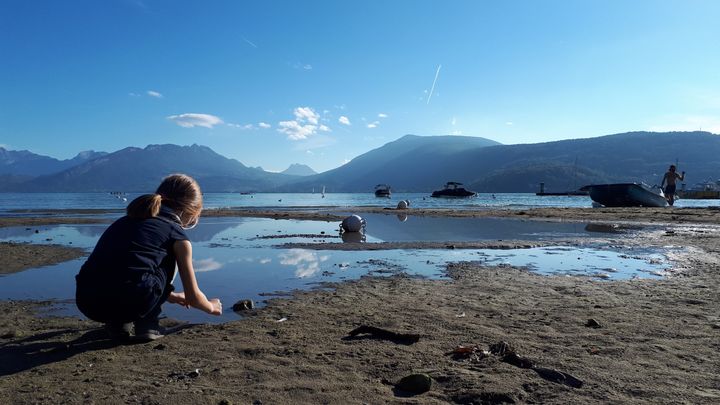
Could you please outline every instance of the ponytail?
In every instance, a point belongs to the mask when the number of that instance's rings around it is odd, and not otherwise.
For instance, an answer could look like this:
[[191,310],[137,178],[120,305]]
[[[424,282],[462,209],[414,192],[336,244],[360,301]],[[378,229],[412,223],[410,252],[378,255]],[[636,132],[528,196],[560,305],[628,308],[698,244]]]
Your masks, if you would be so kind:
[[160,210],[162,198],[160,194],[145,194],[133,200],[127,207],[126,212],[129,217],[137,219],[145,219],[157,216]]

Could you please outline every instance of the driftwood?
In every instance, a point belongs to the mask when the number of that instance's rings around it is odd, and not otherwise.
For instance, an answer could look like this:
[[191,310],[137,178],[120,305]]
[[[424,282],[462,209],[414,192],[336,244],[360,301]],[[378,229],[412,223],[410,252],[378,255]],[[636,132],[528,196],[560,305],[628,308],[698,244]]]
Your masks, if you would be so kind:
[[[481,351],[478,346],[467,347],[465,346],[459,346],[453,351],[446,353],[446,355],[453,355],[456,359],[469,357],[474,354],[479,353],[491,353],[500,356],[501,361],[520,368],[529,369],[533,370],[542,378],[548,381],[566,385],[575,388],[580,388],[584,385],[583,381],[569,374],[553,369],[536,366],[532,360],[518,354],[513,346],[506,342],[502,341],[491,345],[488,352]],[[478,360],[482,357],[475,357]]]
[[419,341],[420,337],[418,334],[400,333],[394,332],[389,330],[371,326],[363,325],[347,333],[348,337],[344,338],[347,340],[364,338],[357,335],[370,335],[371,338],[391,341],[395,343],[409,345],[413,344]]

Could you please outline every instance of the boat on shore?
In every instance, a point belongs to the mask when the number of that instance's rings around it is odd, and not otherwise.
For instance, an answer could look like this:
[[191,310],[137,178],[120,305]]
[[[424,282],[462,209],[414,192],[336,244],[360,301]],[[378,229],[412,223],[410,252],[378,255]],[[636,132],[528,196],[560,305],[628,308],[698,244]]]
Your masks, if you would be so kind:
[[460,186],[464,184],[457,182],[447,182],[442,190],[437,190],[432,192],[431,197],[459,198],[471,197],[476,195],[477,193],[466,189]]
[[593,201],[606,207],[664,207],[668,205],[667,201],[664,194],[660,188],[654,188],[642,183],[614,183],[610,184],[587,185],[580,189],[588,192]]
[[376,197],[380,197],[389,198],[391,195],[391,188],[389,185],[385,184],[379,184],[375,186],[375,190],[374,192]]

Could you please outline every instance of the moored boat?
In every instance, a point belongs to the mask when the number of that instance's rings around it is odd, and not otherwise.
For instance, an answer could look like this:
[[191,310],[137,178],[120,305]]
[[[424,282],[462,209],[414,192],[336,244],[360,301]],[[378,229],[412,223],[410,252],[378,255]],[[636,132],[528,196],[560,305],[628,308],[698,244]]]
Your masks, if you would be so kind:
[[471,197],[476,195],[476,192],[471,191],[466,189],[462,187],[462,183],[456,182],[447,182],[442,190],[437,190],[432,192],[431,197],[443,197],[456,198]]
[[582,187],[581,190],[588,191],[590,196],[593,201],[606,207],[663,207],[668,205],[666,198],[660,188],[653,188],[642,183],[615,183],[613,184],[608,184],[590,185]]
[[391,188],[389,185],[385,184],[379,184],[375,186],[375,190],[374,192],[376,197],[390,197],[391,193]]

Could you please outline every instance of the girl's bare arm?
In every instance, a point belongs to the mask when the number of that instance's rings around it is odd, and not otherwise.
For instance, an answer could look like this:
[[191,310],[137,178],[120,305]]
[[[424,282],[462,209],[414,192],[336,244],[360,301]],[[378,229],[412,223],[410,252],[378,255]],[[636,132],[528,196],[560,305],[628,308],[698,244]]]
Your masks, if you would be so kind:
[[199,289],[192,264],[192,246],[190,242],[186,240],[176,241],[173,246],[180,276],[183,285],[185,304],[189,305],[214,315],[220,315],[222,312],[222,304],[218,298],[208,300],[204,293]]

